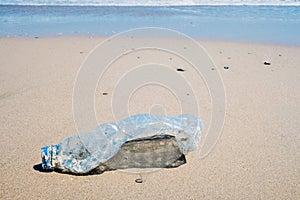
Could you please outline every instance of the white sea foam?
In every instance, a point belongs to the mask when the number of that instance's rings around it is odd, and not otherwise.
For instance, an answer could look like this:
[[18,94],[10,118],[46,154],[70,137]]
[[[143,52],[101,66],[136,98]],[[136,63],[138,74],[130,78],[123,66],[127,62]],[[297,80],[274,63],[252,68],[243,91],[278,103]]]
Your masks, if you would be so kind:
[[261,5],[266,5],[287,6],[300,6],[300,0],[17,0],[13,1],[9,0],[0,0],[0,5],[47,5],[70,6],[181,6],[204,5]]

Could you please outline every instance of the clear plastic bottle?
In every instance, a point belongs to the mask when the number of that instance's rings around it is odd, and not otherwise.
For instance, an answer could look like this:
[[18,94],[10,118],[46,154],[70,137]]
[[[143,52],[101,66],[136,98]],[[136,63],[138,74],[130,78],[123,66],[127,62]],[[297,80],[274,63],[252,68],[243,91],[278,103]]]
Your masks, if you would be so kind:
[[203,128],[202,120],[198,117],[187,114],[180,115],[176,117],[170,117],[147,114],[142,114],[129,117],[117,123],[112,122],[101,124],[94,130],[88,133],[81,133],[67,138],[58,144],[44,147],[41,149],[42,153],[42,165],[43,169],[50,170],[58,169],[64,172],[79,174],[84,174],[89,172],[97,167],[118,153],[119,149],[126,141],[139,138],[148,137],[155,135],[162,135],[166,134],[175,136],[177,142],[181,153],[186,154],[191,151],[196,150],[200,141]]

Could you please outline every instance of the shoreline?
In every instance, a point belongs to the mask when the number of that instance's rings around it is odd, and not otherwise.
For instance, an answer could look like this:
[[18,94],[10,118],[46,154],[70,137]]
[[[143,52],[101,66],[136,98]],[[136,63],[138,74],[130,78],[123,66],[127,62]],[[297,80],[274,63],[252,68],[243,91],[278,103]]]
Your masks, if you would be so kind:
[[[293,44],[275,43],[267,42],[247,41],[230,40],[216,39],[208,39],[191,37],[187,35],[186,36],[196,42],[201,43],[213,43],[234,44],[252,45],[267,46],[282,47],[299,48],[300,44]],[[12,40],[16,39],[17,40],[25,40],[52,39],[82,39],[103,40],[108,40],[106,39],[112,38],[118,35],[117,33],[116,35],[110,36],[80,35],[67,35],[47,36],[8,36],[4,36],[0,37],[0,40],[4,39],[4,40],[8,39],[8,40],[12,39]],[[164,36],[160,37],[156,37],[156,39],[169,39],[173,39],[167,36],[163,37]],[[153,39],[153,37],[146,37],[148,38],[143,38],[146,39]],[[120,34],[124,32],[119,33]]]

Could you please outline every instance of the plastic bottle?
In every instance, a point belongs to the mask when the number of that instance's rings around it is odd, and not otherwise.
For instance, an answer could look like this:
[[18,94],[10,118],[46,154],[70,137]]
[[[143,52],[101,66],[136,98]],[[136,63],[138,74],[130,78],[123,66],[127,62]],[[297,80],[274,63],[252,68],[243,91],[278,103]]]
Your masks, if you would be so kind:
[[117,123],[112,122],[101,124],[94,130],[88,133],[81,133],[67,138],[58,144],[44,147],[41,149],[42,163],[43,170],[52,170],[57,169],[66,172],[78,174],[83,174],[87,173],[117,154],[120,148],[126,141],[139,138],[166,134],[175,136],[177,142],[180,150],[184,154],[196,150],[201,138],[201,131],[203,128],[202,120],[198,117],[187,114],[180,115],[176,117],[170,117],[146,114],[142,114],[129,117]]

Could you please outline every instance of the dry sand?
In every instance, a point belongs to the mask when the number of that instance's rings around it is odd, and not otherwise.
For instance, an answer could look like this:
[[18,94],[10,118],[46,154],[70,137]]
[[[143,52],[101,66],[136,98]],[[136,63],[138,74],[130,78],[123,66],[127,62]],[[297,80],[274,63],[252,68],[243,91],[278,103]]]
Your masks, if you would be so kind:
[[[1,133],[0,146],[1,186],[0,199],[7,199],[125,199],[286,199],[300,199],[300,193],[300,94],[299,90],[300,80],[300,47],[291,47],[255,44],[208,41],[199,42],[205,47],[218,68],[226,89],[227,103],[226,117],[222,134],[212,152],[203,159],[198,159],[199,152],[193,152],[187,156],[187,164],[175,169],[165,169],[152,173],[141,174],[144,181],[141,185],[134,181],[140,175],[115,171],[93,176],[77,176],[55,173],[44,173],[34,170],[33,166],[40,163],[40,148],[46,145],[55,144],[76,132],[72,109],[72,88],[80,65],[88,54],[102,39],[98,38],[41,38],[37,39],[13,38],[0,38],[0,126]],[[154,104],[163,105],[167,115],[176,115],[180,113],[178,103],[169,91],[152,85],[142,88],[132,96],[129,107],[131,114],[153,112],[160,107],[149,109]],[[99,123],[114,120],[111,109],[109,105],[115,79],[127,69],[121,63],[131,64],[137,62],[137,55],[132,55],[121,62],[115,64],[115,68],[104,76],[96,92],[96,107]],[[176,72],[184,75],[196,88],[195,94],[199,101],[205,126],[208,127],[211,108],[209,95],[201,79],[193,74],[189,68],[185,65],[186,72]],[[173,58],[169,64],[175,68],[183,65],[180,60]],[[147,56],[147,59],[159,59],[155,53]],[[267,60],[271,62],[270,67],[263,64]],[[227,71],[223,66],[231,66]],[[109,94],[103,96],[104,91]],[[142,56],[147,55],[145,51]]]

